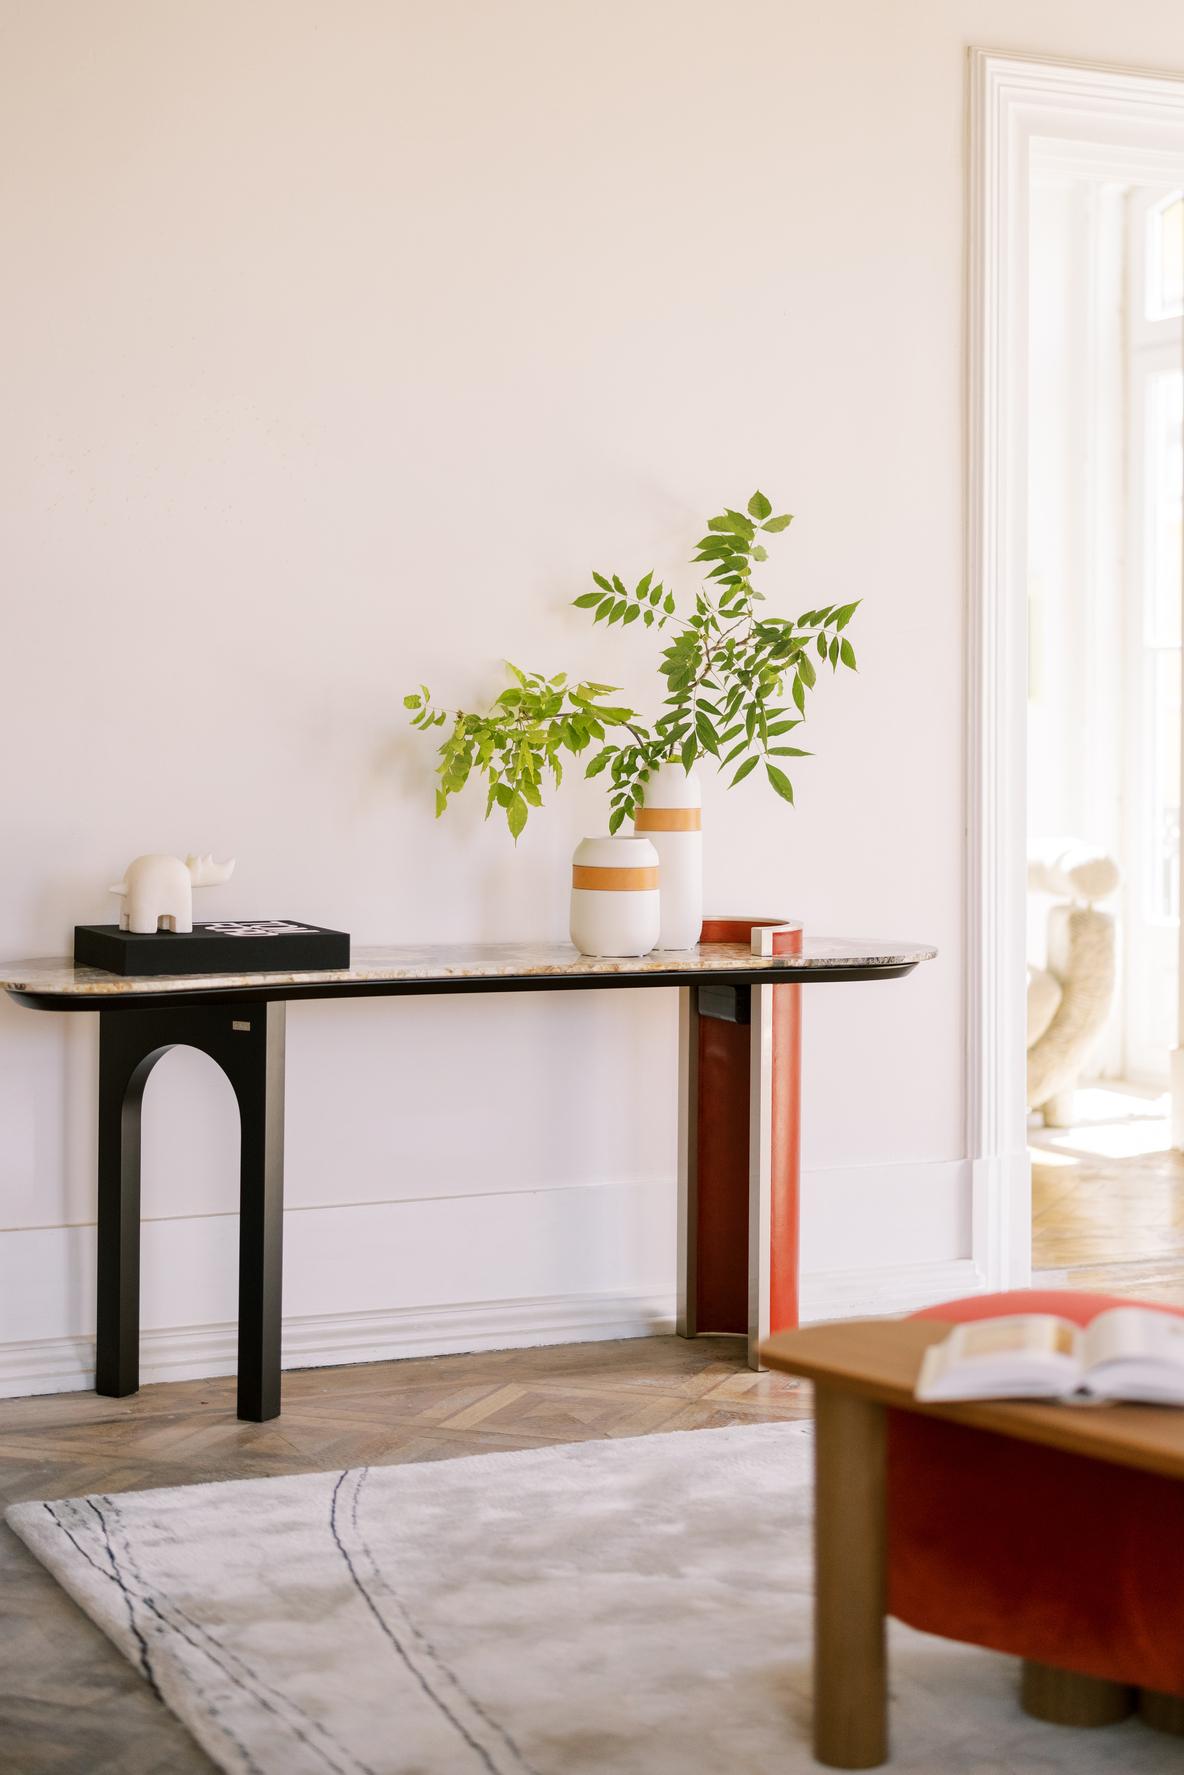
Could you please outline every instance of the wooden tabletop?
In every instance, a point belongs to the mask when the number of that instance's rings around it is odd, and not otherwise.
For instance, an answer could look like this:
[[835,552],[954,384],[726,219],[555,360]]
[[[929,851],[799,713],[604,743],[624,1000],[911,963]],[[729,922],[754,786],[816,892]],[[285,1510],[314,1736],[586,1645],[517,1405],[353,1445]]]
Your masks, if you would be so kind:
[[769,1368],[809,1379],[817,1385],[852,1393],[878,1403],[1098,1459],[1184,1480],[1184,1409],[1136,1405],[1078,1405],[985,1401],[956,1404],[919,1403],[912,1394],[926,1348],[949,1333],[950,1324],[931,1320],[866,1319],[825,1324],[775,1335],[761,1346],[761,1358]]

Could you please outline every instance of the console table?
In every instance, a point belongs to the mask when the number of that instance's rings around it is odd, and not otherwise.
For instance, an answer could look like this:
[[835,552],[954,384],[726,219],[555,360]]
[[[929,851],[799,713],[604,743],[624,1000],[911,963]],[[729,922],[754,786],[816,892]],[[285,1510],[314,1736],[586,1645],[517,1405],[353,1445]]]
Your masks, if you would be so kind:
[[698,949],[630,959],[589,959],[567,945],[359,948],[349,969],[288,974],[276,972],[187,976],[122,976],[60,960],[0,964],[0,986],[19,1003],[43,1011],[97,1013],[99,1018],[96,1392],[123,1397],[138,1388],[140,1220],[140,1122],[143,1091],[154,1064],[174,1045],[197,1047],[219,1064],[235,1091],[240,1117],[238,1417],[263,1422],[280,1411],[285,1016],[287,1003],[312,999],[518,991],[676,987],[680,989],[678,1331],[744,1333],[754,1367],[762,1338],[797,1324],[800,1085],[800,988],[803,983],[898,979],[937,951],[921,945],[805,939],[800,925],[769,919],[735,918],[706,920]]

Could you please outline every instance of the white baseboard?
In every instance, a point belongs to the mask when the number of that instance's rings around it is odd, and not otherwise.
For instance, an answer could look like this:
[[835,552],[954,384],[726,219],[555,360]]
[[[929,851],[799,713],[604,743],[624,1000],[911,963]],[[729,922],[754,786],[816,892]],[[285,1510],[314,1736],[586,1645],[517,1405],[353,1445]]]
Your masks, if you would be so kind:
[[971,1258],[940,1262],[869,1269],[821,1272],[801,1278],[801,1316],[804,1324],[843,1318],[901,1314],[985,1290],[987,1278]]
[[[669,1334],[674,1330],[675,1294],[657,1291],[647,1294],[607,1293],[299,1317],[284,1321],[283,1362],[284,1368],[320,1367],[394,1359]],[[807,1321],[903,1312],[981,1289],[985,1284],[971,1259],[952,1262],[821,1273],[803,1279],[803,1319]],[[10,1343],[0,1347],[0,1398],[90,1389],[94,1380],[94,1340],[90,1336]],[[236,1367],[236,1327],[227,1323],[144,1331],[141,1338],[141,1379],[144,1384],[231,1375]]]
[[[667,1294],[596,1294],[290,1318],[284,1321],[282,1359],[284,1368],[319,1367],[423,1356],[646,1336],[674,1331],[674,1291]],[[94,1341],[91,1336],[12,1343],[0,1346],[0,1398],[89,1389],[94,1383]],[[236,1327],[228,1323],[142,1331],[140,1369],[142,1384],[224,1376],[236,1371]]]

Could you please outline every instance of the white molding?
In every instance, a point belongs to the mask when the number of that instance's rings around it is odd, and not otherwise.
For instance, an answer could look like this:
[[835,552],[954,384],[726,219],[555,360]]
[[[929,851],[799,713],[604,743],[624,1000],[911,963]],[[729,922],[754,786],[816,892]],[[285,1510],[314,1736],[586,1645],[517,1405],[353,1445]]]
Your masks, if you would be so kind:
[[966,268],[967,382],[966,514],[968,770],[968,855],[967,888],[968,1013],[967,1149],[974,1169],[973,1248],[975,1265],[993,1287],[1023,1285],[1030,1277],[1029,1179],[1025,1127],[1025,941],[1027,606],[1026,568],[1027,202],[1030,138],[1111,142],[1121,151],[1174,147],[1184,126],[1184,76],[1009,55],[976,48],[969,52]]
[[836,1319],[901,1314],[984,1290],[989,1285],[983,1272],[971,1258],[925,1264],[890,1266],[872,1271],[866,1269],[822,1272],[802,1278],[801,1313],[803,1324]]
[[974,1170],[973,1251],[978,1268],[998,1286],[1011,1282],[1011,1205],[997,1199],[1016,1151],[1025,1151],[1025,910],[1024,906],[1026,667],[1025,600],[1010,596],[1017,565],[1016,537],[1023,534],[1023,478],[1006,472],[1016,452],[1017,388],[1023,389],[1025,333],[1017,324],[1016,297],[1025,276],[1026,191],[1012,168],[1015,147],[1007,113],[1004,79],[1012,64],[980,51],[971,51],[967,265],[968,386],[967,399],[968,771],[968,1149]]
[[[404,1358],[671,1334],[675,1326],[675,1293],[656,1291],[648,1294],[606,1293],[302,1317],[284,1321],[282,1362],[285,1369],[324,1367]],[[983,1277],[970,1260],[822,1273],[803,1279],[803,1320],[812,1321],[907,1311],[982,1288]],[[0,1399],[90,1389],[94,1379],[94,1339],[83,1336],[0,1344]],[[141,1379],[143,1384],[233,1375],[236,1362],[236,1328],[230,1322],[142,1332]]]
[[[573,1295],[287,1318],[283,1326],[282,1364],[285,1369],[330,1366],[404,1358],[644,1336],[673,1331],[675,1304],[673,1292],[619,1293]],[[227,1322],[141,1332],[141,1384],[232,1375],[236,1368],[236,1326]],[[0,1398],[91,1388],[94,1380],[94,1338],[83,1336],[0,1345]]]

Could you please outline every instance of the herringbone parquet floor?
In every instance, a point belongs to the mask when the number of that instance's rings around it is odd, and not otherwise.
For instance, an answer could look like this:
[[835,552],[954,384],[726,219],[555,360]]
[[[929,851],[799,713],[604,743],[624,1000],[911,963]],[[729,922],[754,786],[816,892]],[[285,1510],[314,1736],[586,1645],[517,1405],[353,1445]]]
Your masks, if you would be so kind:
[[[243,1425],[235,1417],[232,1379],[151,1386],[125,1401],[78,1393],[0,1402],[0,1502],[421,1460],[593,1439],[800,1417],[809,1413],[808,1393],[785,1377],[748,1371],[741,1340],[660,1338],[291,1372],[285,1376],[283,1416],[269,1425]],[[0,1531],[0,1761],[2,1775],[190,1775],[213,1767],[130,1667],[4,1526]]]

